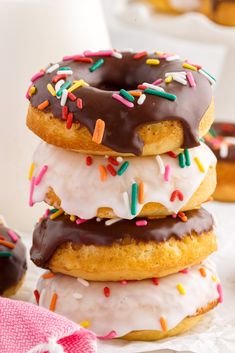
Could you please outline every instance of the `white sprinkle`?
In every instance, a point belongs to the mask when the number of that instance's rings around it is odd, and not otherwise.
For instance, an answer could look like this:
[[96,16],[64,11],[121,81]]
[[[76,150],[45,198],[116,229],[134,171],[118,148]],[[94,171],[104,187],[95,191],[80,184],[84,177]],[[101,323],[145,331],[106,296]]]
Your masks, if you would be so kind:
[[173,80],[178,82],[184,85],[187,85],[187,82],[182,76],[176,75],[171,76],[173,77]]
[[73,296],[75,299],[81,299],[83,297],[82,294],[78,293],[74,293]]
[[186,77],[186,72],[185,71],[182,71],[178,72],[169,72],[165,73],[165,77],[169,76],[178,75],[184,77]]
[[226,158],[228,155],[228,145],[226,143],[222,143],[220,146],[220,151],[219,151],[221,159],[222,158]]
[[46,73],[51,73],[59,68],[59,64],[57,63],[51,66],[47,69]]
[[103,220],[101,218],[97,217],[96,220],[97,222],[101,222]]
[[118,59],[122,59],[123,57],[123,56],[120,52],[114,51],[112,55],[114,57]]
[[58,81],[55,85],[55,89],[56,93],[60,90],[61,86],[65,83],[65,81],[61,79],[61,80]]
[[212,85],[216,84],[215,83],[215,82],[204,70],[200,69],[198,71],[207,78]]
[[145,82],[141,85],[143,85],[149,88],[159,91],[165,92],[165,91],[162,87],[158,86]]
[[122,219],[120,218],[115,218],[107,220],[105,222],[106,227],[107,226],[109,226],[116,223]]
[[224,141],[225,141],[230,144],[235,145],[235,137],[230,136],[232,137],[227,136],[229,137],[224,137]]
[[161,157],[158,155],[157,154],[156,158],[159,168],[161,174],[164,174],[165,172],[165,167]]
[[89,287],[89,282],[84,279],[78,277],[77,280],[77,281],[86,287]]
[[123,161],[123,157],[119,156],[116,158],[117,162],[122,163]]
[[61,102],[61,106],[65,106],[67,101],[68,91],[69,90],[65,89],[62,91]]
[[143,94],[138,98],[137,103],[137,104],[142,105],[144,102],[146,98],[146,96],[147,95]]
[[72,75],[73,73],[73,71],[71,70],[58,70],[57,73],[57,75],[61,74]]
[[167,56],[166,61],[170,62],[173,61],[181,59],[180,58],[180,56],[178,55],[173,55],[168,57]]
[[129,196],[127,192],[123,192],[123,198],[125,205],[128,210],[129,211],[130,211],[130,207]]

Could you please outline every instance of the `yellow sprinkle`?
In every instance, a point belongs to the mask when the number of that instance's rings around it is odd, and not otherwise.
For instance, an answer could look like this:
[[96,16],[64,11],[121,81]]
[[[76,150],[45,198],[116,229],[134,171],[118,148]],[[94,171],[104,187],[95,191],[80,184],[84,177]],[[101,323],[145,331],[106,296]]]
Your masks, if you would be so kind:
[[161,51],[155,51],[155,54],[158,55],[163,55],[165,53]]
[[55,212],[50,215],[50,219],[52,220],[56,218],[64,213],[63,209],[59,209],[59,210]]
[[70,215],[70,219],[73,223],[76,219],[76,216],[72,215]]
[[165,80],[165,83],[171,83],[173,79],[173,77],[171,76],[167,76]]
[[182,67],[185,68],[195,71],[197,71],[197,68],[194,66],[187,63],[184,63]]
[[151,65],[159,65],[160,64],[160,60],[156,59],[147,59],[146,62],[146,64]]
[[49,83],[48,85],[47,83],[47,87],[48,91],[53,95],[51,96],[56,96],[56,92],[52,85]]
[[181,295],[185,295],[186,293],[185,289],[181,283],[179,283],[178,285],[177,283],[177,288],[179,292]]
[[68,92],[71,92],[80,87],[89,86],[89,84],[85,82],[85,81],[81,79],[82,80],[74,81],[72,86],[68,89]]
[[29,93],[28,91],[30,97],[36,93],[36,88],[37,87],[33,86],[29,89]]
[[35,166],[35,165],[33,162],[30,167],[28,175],[28,179],[31,180],[34,172]]
[[211,277],[214,282],[217,282],[217,277],[214,275],[211,276]]
[[197,165],[199,170],[200,170],[200,172],[204,173],[205,171],[205,170],[199,158],[198,157],[194,157],[194,161],[195,161]]
[[90,322],[88,321],[82,321],[81,323],[80,321],[80,326],[82,326],[84,328],[88,328],[90,326]]

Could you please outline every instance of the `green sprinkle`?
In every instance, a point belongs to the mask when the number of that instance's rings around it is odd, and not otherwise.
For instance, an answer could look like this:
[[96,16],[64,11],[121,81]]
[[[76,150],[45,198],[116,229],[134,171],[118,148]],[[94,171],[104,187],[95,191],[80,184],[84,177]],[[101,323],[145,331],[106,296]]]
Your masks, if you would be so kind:
[[93,72],[94,71],[104,64],[104,59],[100,58],[102,59],[97,60],[89,69],[90,72]]
[[186,166],[190,166],[191,164],[190,156],[189,151],[190,150],[186,149],[184,150],[185,164]]
[[71,86],[72,82],[68,80],[68,81],[65,82],[61,87],[56,94],[58,96],[56,97],[61,97],[63,90],[69,88]]
[[138,192],[138,185],[137,183],[133,183],[132,186],[131,204],[131,213],[132,215],[136,215],[137,213],[137,208]]
[[200,143],[201,142],[205,142],[205,139],[203,138],[199,138]]
[[63,71],[72,70],[71,67],[60,67],[59,66],[58,71]]
[[160,91],[153,89],[148,88],[144,90],[144,93],[158,96],[165,98],[172,101],[175,101],[177,97],[176,96],[176,95],[165,92]]
[[0,254],[0,259],[2,257],[6,257],[7,258],[12,256],[12,253],[7,251],[1,251]]
[[203,72],[207,74],[210,78],[216,82],[216,78],[206,71],[207,70],[201,69]]
[[127,99],[128,101],[133,102],[135,101],[135,99],[129,92],[124,89],[121,89],[119,92],[121,96]]
[[210,135],[213,137],[217,137],[217,135],[214,129],[211,127],[209,130]]
[[128,168],[129,164],[129,162],[127,161],[125,162],[124,162],[118,170],[117,173],[117,175],[121,176],[126,170]]
[[182,168],[186,167],[185,166],[185,160],[183,152],[182,154],[181,152],[178,156],[179,162],[179,166]]

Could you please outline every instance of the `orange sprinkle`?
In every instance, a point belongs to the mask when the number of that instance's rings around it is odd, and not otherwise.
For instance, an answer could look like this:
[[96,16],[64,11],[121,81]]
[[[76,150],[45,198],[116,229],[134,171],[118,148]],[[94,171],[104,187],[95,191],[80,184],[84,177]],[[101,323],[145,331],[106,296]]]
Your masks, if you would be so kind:
[[54,273],[50,272],[43,274],[42,277],[44,279],[49,279],[54,277],[56,275]]
[[107,178],[107,172],[106,168],[102,165],[99,165],[100,176],[100,180],[103,181],[105,181]]
[[39,110],[43,110],[49,105],[49,101],[47,100],[45,100],[45,101],[38,105],[37,107]]
[[58,297],[59,296],[55,293],[54,293],[51,299],[50,306],[49,305],[49,310],[53,311],[54,313],[56,305],[56,304]]
[[166,319],[162,316],[160,318],[160,322],[162,329],[162,331],[166,332],[167,331],[168,331]]
[[144,184],[142,180],[139,184],[138,193],[138,202],[141,204],[143,204],[144,200]]
[[95,127],[92,138],[92,141],[98,144],[100,144],[102,141],[104,133],[105,127],[105,122],[101,119],[97,119],[96,122]]
[[128,91],[128,93],[135,97],[140,97],[142,94],[142,92],[138,91]]
[[207,273],[206,275],[206,271],[205,268],[200,268],[199,271],[202,277],[206,277]]
[[3,240],[0,239],[0,245],[2,245],[8,248],[13,249],[15,248],[15,245],[7,241]]

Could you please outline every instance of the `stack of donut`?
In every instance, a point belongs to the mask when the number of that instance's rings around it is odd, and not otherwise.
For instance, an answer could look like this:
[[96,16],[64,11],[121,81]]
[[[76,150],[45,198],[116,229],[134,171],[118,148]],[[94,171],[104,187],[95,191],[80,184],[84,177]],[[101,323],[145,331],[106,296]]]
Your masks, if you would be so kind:
[[208,16],[211,20],[219,24],[229,26],[235,26],[235,0],[174,0],[147,0],[147,2],[151,3],[158,11],[171,13],[178,14],[186,12],[193,11],[201,12]]
[[178,334],[189,329],[208,311],[222,301],[221,285],[216,274],[215,266],[206,258],[217,249],[213,218],[201,205],[209,199],[216,185],[215,156],[201,140],[212,124],[214,109],[211,85],[216,80],[200,66],[180,59],[178,55],[159,52],[149,54],[145,51],[137,53],[108,50],[95,52],[87,51],[82,54],[64,57],[62,62],[50,65],[33,76],[27,95],[30,102],[27,119],[27,126],[44,141],[36,149],[30,171],[30,205],[44,201],[54,208],[47,210],[35,227],[30,259],[38,266],[49,270],[39,280],[35,294],[38,304],[62,314],[92,330],[101,338],[123,338],[133,340],[154,340]]

